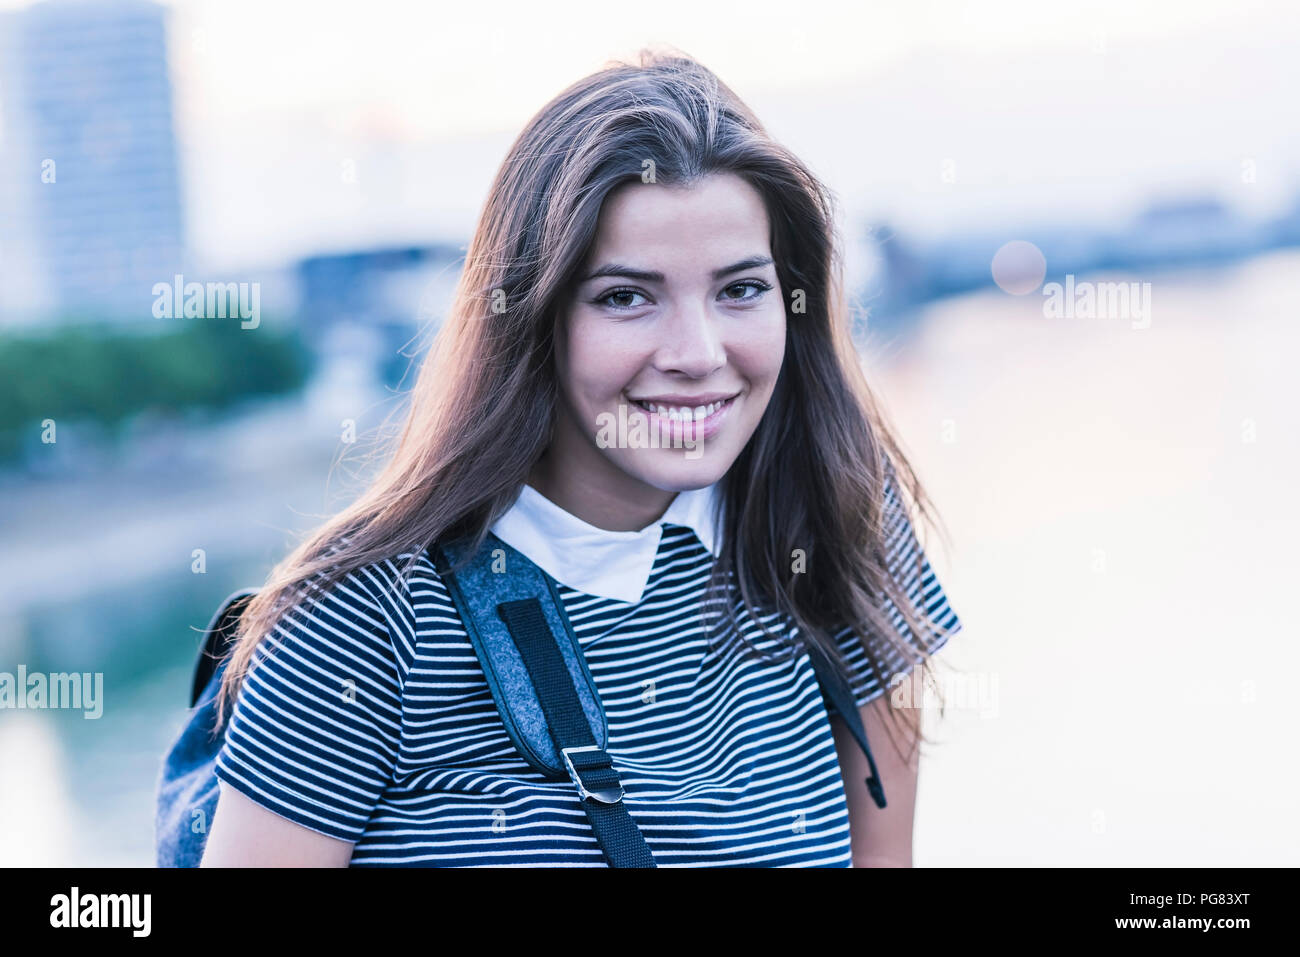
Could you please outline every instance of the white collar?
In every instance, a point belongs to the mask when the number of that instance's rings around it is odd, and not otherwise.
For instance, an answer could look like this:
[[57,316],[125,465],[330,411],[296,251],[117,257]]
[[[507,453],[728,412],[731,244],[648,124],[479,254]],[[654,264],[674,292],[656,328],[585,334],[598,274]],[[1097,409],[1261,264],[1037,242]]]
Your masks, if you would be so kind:
[[527,483],[512,506],[490,529],[495,535],[538,565],[557,581],[582,592],[626,602],[638,602],[645,591],[661,541],[663,524],[689,526],[716,558],[720,553],[720,537],[713,523],[713,508],[718,492],[717,484],[678,493],[662,517],[639,531],[611,531],[592,526],[552,502]]

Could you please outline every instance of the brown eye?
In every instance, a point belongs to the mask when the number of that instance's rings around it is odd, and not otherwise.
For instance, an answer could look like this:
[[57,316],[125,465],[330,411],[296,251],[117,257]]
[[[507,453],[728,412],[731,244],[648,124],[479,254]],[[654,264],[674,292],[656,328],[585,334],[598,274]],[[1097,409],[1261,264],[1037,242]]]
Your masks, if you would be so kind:
[[735,283],[725,288],[724,293],[730,293],[736,290],[754,289],[754,295],[727,296],[734,301],[742,301],[756,299],[771,288],[769,284],[755,280],[746,280],[746,281]]
[[638,291],[627,289],[617,289],[604,294],[592,301],[598,305],[603,305],[615,309],[628,309],[635,308],[643,303],[626,301],[625,297],[632,298],[640,296],[646,298]]

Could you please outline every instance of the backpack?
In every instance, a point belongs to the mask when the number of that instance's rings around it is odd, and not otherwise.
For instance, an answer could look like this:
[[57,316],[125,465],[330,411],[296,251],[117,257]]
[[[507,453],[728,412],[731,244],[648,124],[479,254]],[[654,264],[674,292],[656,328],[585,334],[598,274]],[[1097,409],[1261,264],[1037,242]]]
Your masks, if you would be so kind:
[[[607,752],[608,728],[603,705],[552,577],[519,552],[489,532],[484,547],[471,554],[466,541],[454,541],[427,550],[450,594],[475,651],[510,740],[527,763],[548,778],[572,781],[610,867],[655,867],[653,856],[623,803],[623,787]],[[241,613],[257,591],[243,588],[224,598],[204,632],[191,685],[189,717],[164,757],[155,792],[155,859],[158,867],[199,867],[219,796],[216,762],[232,708],[218,727],[216,700]],[[854,697],[842,675],[810,645],[810,658],[831,710],[839,712],[867,759],[870,771],[866,784],[878,808],[887,804]],[[492,570],[499,549],[505,555],[509,576]]]

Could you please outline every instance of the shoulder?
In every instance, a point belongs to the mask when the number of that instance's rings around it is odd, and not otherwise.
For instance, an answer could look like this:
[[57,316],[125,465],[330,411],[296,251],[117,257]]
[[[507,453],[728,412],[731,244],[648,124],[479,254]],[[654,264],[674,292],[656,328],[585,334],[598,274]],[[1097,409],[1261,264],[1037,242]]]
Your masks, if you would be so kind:
[[331,581],[323,574],[278,619],[259,647],[258,659],[287,654],[301,662],[333,660],[339,668],[358,669],[393,677],[400,686],[414,659],[418,628],[427,611],[450,603],[444,586],[427,552],[406,549],[348,570]]
[[882,523],[888,537],[896,536],[902,524],[909,524],[909,508],[893,463],[886,459],[881,488],[882,514]]
[[881,520],[882,534],[881,549],[885,557],[889,573],[896,579],[908,579],[910,568],[914,573],[925,561],[924,549],[913,522],[912,511],[892,463],[886,460],[882,489],[882,513]]
[[217,776],[258,803],[302,825],[343,840],[357,841],[395,766],[403,727],[405,688],[414,653],[414,639],[418,610],[414,595],[433,568],[417,554],[395,554],[351,569],[331,582],[323,575],[314,590],[290,606],[265,636],[240,688],[216,763]]
[[[880,595],[881,627],[893,626],[894,639],[886,639],[874,628],[864,623],[860,628],[846,627],[835,634],[836,641],[854,671],[852,681],[856,704],[861,706],[880,695],[896,675],[909,673],[921,657],[932,655],[946,645],[949,637],[961,629],[962,623],[952,607],[913,524],[911,509],[893,464],[887,460],[881,492],[880,554],[887,566],[885,570],[897,589],[896,595]],[[919,620],[925,634],[917,635],[905,619],[901,605],[907,605]]]

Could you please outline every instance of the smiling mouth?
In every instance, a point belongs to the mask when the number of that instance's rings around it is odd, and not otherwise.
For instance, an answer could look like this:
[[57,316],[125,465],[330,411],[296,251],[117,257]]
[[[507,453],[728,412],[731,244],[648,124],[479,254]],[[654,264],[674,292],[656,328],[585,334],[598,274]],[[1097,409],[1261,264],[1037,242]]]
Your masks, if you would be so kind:
[[739,392],[727,398],[696,406],[684,406],[638,400],[630,396],[626,396],[630,402],[643,410],[669,420],[686,422],[703,421],[712,417],[732,404],[740,396]]

